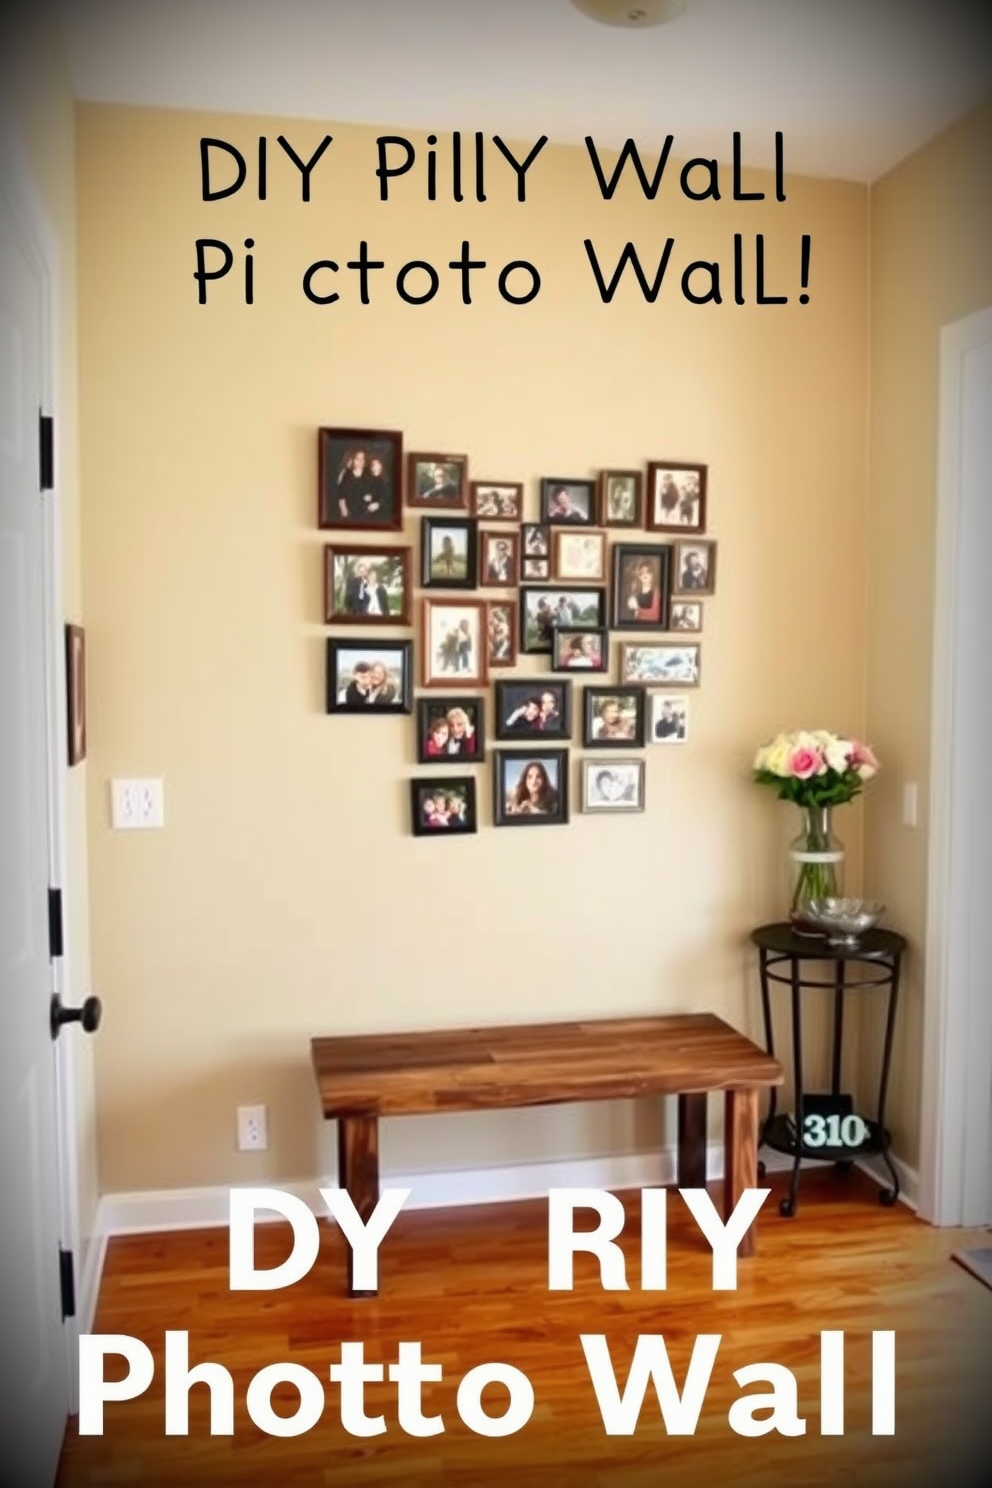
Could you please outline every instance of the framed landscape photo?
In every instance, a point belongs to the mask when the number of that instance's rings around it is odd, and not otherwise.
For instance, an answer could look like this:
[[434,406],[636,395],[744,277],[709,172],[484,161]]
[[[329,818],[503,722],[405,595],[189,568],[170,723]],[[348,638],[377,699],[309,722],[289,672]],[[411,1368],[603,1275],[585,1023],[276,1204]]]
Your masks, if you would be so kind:
[[556,477],[541,479],[541,522],[548,525],[573,524],[595,525],[595,505],[596,483],[592,480]]
[[87,742],[86,695],[86,645],[84,628],[74,624],[66,624],[64,631],[67,708],[67,766],[72,767],[86,758]]
[[553,627],[551,669],[556,672],[567,672],[582,671],[594,673],[602,673],[608,671],[608,631],[604,628],[577,630],[566,627]]
[[645,695],[642,687],[631,685],[617,688],[587,687],[583,695],[584,718],[583,723],[583,745],[588,748],[641,748],[644,744],[645,718]]
[[553,534],[553,554],[552,577],[557,582],[606,583],[606,534],[601,532],[575,531],[557,527]]
[[597,759],[584,759],[581,763],[582,797],[582,812],[640,812],[644,810],[645,796],[645,761],[638,759],[611,759],[608,764]]
[[514,665],[517,659],[518,601],[491,600],[486,602],[486,626],[488,642],[488,665],[490,669],[506,668]]
[[687,633],[697,633],[702,631],[703,625],[703,606],[701,602],[696,601],[675,600],[670,604],[669,627],[670,632]]
[[496,826],[536,826],[568,823],[568,753],[567,749],[549,750],[536,747],[528,750],[497,750],[494,754],[494,818]]
[[479,535],[479,568],[481,584],[486,587],[508,588],[516,587],[519,582],[519,534],[515,532],[483,531]]
[[624,645],[622,649],[621,681],[651,685],[686,687],[698,686],[700,678],[700,643],[653,643],[645,645]]
[[678,744],[686,742],[688,735],[688,701],[681,694],[649,693],[650,705],[649,738],[653,743],[668,744]]
[[420,837],[439,836],[448,837],[476,833],[478,829],[475,779],[469,776],[452,776],[443,778],[413,778],[410,782],[411,812],[413,835]]
[[453,695],[416,699],[417,759],[420,764],[443,765],[455,758],[473,763],[481,761],[485,754],[485,699],[472,696]]
[[668,630],[670,592],[671,547],[658,544],[618,544],[613,547],[613,574],[611,628],[621,630]]
[[401,530],[403,521],[401,486],[403,442],[401,433],[396,431],[343,429],[322,427],[318,430],[318,524],[320,528]]
[[682,595],[712,595],[715,591],[716,563],[716,543],[711,541],[676,542],[673,594]]
[[530,738],[541,740],[570,738],[571,730],[571,681],[531,678],[497,681],[495,685],[495,736],[500,740]]
[[487,680],[488,640],[486,628],[486,604],[480,601],[450,599],[438,600],[426,598],[422,601],[423,686],[430,688],[450,687],[453,681],[462,686],[484,686]]
[[423,517],[421,524],[421,584],[422,588],[475,589],[477,585],[477,523],[473,518],[441,518]]
[[471,511],[476,518],[485,520],[520,523],[523,511],[523,483],[472,481],[471,486]]
[[410,547],[380,547],[373,545],[334,545],[325,547],[325,622],[329,624],[385,624],[408,625],[411,620]]
[[657,530],[703,533],[706,528],[707,465],[669,461],[650,463],[648,467],[648,495],[647,526],[649,530]]
[[427,507],[443,509],[465,509],[467,504],[468,474],[468,459],[467,455],[411,453],[407,455],[406,478],[406,506],[411,507]]
[[598,486],[599,510],[599,522],[601,526],[615,528],[639,528],[644,526],[643,505],[643,473],[638,470],[605,470],[600,472]]
[[574,629],[602,629],[606,623],[606,596],[603,588],[534,587],[522,586],[520,590],[520,650],[527,654],[546,654],[552,651],[552,634],[554,627]]
[[410,714],[412,706],[412,641],[383,642],[378,639],[368,644],[358,640],[331,638],[327,642],[326,675],[326,709],[327,713],[394,714]]

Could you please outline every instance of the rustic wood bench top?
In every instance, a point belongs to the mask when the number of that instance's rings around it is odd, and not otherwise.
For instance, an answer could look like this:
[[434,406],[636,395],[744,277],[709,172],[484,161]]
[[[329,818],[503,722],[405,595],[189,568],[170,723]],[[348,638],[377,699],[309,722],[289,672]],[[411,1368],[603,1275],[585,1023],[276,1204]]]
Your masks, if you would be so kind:
[[782,1065],[775,1059],[713,1014],[703,1013],[403,1033],[313,1038],[311,1050],[324,1117],[407,1114],[514,1107],[663,1094],[687,1094],[783,1084]]

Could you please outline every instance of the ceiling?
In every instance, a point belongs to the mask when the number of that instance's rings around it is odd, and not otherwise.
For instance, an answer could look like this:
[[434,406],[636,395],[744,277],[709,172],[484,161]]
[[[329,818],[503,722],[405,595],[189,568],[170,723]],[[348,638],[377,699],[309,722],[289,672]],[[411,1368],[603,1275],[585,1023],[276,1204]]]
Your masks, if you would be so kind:
[[504,138],[576,142],[591,134],[600,145],[619,145],[629,136],[648,146],[675,134],[674,156],[729,156],[732,131],[741,131],[743,159],[752,166],[772,165],[774,130],[784,131],[786,171],[867,181],[878,177],[992,91],[992,6],[977,0],[693,0],[686,15],[649,31],[603,27],[573,8],[568,0],[65,0],[60,5],[75,93],[84,100],[415,128],[500,133]]

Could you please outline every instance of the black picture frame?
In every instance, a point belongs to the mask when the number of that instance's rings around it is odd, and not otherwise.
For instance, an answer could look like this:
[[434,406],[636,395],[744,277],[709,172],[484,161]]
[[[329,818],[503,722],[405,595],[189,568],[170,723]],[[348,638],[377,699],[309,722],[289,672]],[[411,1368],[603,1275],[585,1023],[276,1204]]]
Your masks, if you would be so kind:
[[565,476],[567,477],[542,477],[540,491],[540,507],[541,525],[595,526],[597,522],[597,480]]
[[[477,519],[469,517],[425,517],[421,519],[420,567],[422,588],[434,590],[470,591],[478,588],[478,563],[479,541]],[[434,568],[440,557],[432,552],[436,536],[451,544],[456,573],[446,573]],[[463,544],[464,546],[463,571],[457,571],[461,566]],[[456,536],[463,540],[456,544]]]
[[[572,717],[572,680],[540,676],[497,680],[494,685],[495,737],[500,740],[521,742],[525,740],[571,739]],[[546,700],[549,694],[554,697],[556,713],[550,720]]]
[[[412,834],[419,838],[436,837],[448,838],[475,834],[478,830],[476,779],[472,776],[412,777],[409,782],[409,792]],[[464,819],[458,820],[448,814],[448,803],[459,796],[464,804]],[[435,819],[433,825],[426,810],[428,802],[433,804],[444,798],[446,804],[444,812],[436,812],[436,819],[445,816],[445,820]]]
[[[535,827],[567,824],[569,817],[569,749],[534,749],[494,750],[493,786],[494,824],[499,827]],[[526,809],[526,800],[517,802],[518,796],[527,797],[523,784],[532,765],[541,766],[547,786],[554,792],[554,810]]]
[[604,627],[581,629],[574,629],[570,627],[553,627],[550,668],[553,673],[575,675],[598,675],[609,671],[609,631]]
[[[400,531],[403,526],[403,436],[400,431],[319,427],[318,432],[318,527],[323,530]],[[360,478],[351,479],[359,453],[363,456],[361,469],[369,487],[363,491]]]
[[[474,764],[485,760],[486,732],[486,701],[484,697],[462,694],[434,695],[417,698],[415,710],[416,722],[417,762],[422,765],[451,767],[455,762],[460,765]],[[467,715],[470,732],[466,731],[459,735],[460,720],[450,715],[460,713]],[[447,738],[442,741],[436,729],[441,720],[446,720],[448,727]],[[451,748],[452,743],[460,738],[469,741],[456,748]]]
[[[376,636],[366,639],[330,637],[326,643],[325,711],[329,714],[394,715],[410,714],[412,710],[413,668],[413,644],[411,640],[385,640]],[[385,666],[389,680],[396,674],[394,698],[388,702],[364,701],[358,696],[361,677],[370,673],[374,683],[376,666]],[[344,681],[350,666],[351,679]]]
[[668,533],[674,536],[706,533],[707,527],[707,496],[708,468],[707,464],[676,461],[652,461],[648,466],[645,524],[648,530]]
[[[643,748],[645,744],[646,696],[644,687],[634,684],[621,684],[614,686],[591,686],[584,689],[583,700],[583,746],[588,749],[605,750],[625,750]],[[624,705],[633,702],[633,718],[629,720],[629,731],[619,733],[615,731],[624,723],[624,715],[629,715],[631,709]],[[609,719],[604,716],[608,707],[611,713]]]
[[[668,630],[672,585],[672,548],[670,544],[646,543],[617,543],[613,546],[610,628],[616,630],[646,632],[662,632]],[[638,604],[638,575],[646,567],[652,570],[654,602],[650,606]]]
[[[554,627],[573,629],[603,629],[606,625],[606,586],[584,586],[569,584],[555,585],[520,585],[520,654],[550,654],[552,647],[552,632]],[[562,596],[569,596],[570,611],[563,611],[558,602]],[[548,618],[539,621],[542,596],[546,601]],[[595,605],[594,618],[588,618],[587,611]]]

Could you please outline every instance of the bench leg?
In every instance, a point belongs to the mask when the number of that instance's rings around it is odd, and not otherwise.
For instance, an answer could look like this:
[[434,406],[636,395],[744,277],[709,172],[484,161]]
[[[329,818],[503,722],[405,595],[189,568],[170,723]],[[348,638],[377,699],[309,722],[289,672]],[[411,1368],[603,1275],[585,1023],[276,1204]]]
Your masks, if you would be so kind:
[[707,1102],[706,1092],[689,1094],[680,1094],[678,1098],[678,1139],[677,1182],[679,1188],[706,1188]]
[[[725,1143],[724,1220],[728,1219],[746,1188],[758,1188],[757,1161],[758,1135],[758,1092],[756,1088],[727,1090],[725,1098]],[[753,1223],[741,1243],[739,1250],[741,1256],[752,1255],[755,1249],[755,1226]]]
[[[338,1118],[338,1185],[346,1189],[362,1222],[366,1224],[379,1201],[378,1122],[376,1117],[354,1116]],[[368,1296],[378,1294],[371,1290],[356,1291],[354,1286],[353,1255],[349,1245],[348,1252],[348,1291],[350,1296]]]

